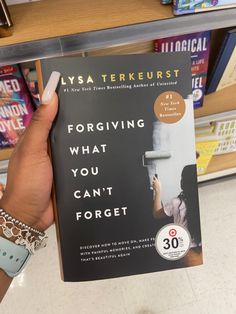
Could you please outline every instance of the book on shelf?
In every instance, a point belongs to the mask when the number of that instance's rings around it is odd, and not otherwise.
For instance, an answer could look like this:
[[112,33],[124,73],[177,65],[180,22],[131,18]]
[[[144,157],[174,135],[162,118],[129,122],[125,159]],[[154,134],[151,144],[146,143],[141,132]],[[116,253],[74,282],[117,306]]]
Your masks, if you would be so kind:
[[21,69],[21,71],[24,77],[28,87],[28,89],[31,95],[31,97],[36,107],[40,105],[40,98],[38,85],[36,69],[35,62],[31,62],[27,63],[23,63],[20,65]]
[[212,32],[208,31],[201,32],[188,34],[170,37],[162,38],[154,40],[154,52],[166,52],[183,51],[187,51],[191,52],[192,68],[192,82],[193,98],[194,108],[202,107],[204,98],[207,76],[209,55],[210,49],[211,33]]
[[16,145],[20,136],[28,125],[31,119],[34,109],[34,107],[26,84],[23,76],[18,65],[9,65],[0,67],[0,148],[13,147]]
[[[59,111],[51,132],[50,141],[52,161],[54,172],[54,200],[63,280],[68,281],[81,281],[101,279],[145,273],[202,264],[201,238],[197,182],[193,111],[191,83],[191,65],[189,52],[182,53],[152,54],[94,57],[70,57],[42,60],[38,69],[40,82],[46,83],[52,71],[59,71],[61,75],[61,82],[58,88],[59,102]],[[182,223],[178,223],[179,213],[179,205],[187,215],[183,215]],[[157,192],[160,181],[162,185],[162,193]]]
[[172,4],[173,2],[173,0],[160,0],[161,4],[165,5],[168,4]]
[[236,29],[226,31],[219,53],[217,57],[211,73],[210,72],[209,78],[207,84],[207,94],[217,91],[230,86],[236,84]]
[[236,0],[205,0],[201,1],[195,0],[173,0],[173,12],[175,15],[179,15],[196,13],[223,9],[236,7]]

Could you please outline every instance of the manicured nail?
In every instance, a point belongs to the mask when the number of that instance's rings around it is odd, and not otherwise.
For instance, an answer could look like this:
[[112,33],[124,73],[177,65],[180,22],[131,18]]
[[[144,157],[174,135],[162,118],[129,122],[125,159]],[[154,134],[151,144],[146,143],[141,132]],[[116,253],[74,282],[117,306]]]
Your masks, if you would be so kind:
[[46,86],[43,92],[42,97],[42,104],[49,104],[53,96],[58,84],[61,74],[59,72],[55,71],[54,70],[51,74]]

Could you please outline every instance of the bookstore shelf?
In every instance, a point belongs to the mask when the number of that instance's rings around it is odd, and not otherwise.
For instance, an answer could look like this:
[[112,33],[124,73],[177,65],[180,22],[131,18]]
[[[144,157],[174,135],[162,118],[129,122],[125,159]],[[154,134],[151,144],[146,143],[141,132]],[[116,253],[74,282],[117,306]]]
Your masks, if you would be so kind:
[[216,29],[233,26],[235,25],[236,17],[236,9],[228,9],[185,16],[173,17],[171,6],[160,5],[159,1],[154,0],[140,1],[136,0],[112,2],[105,0],[99,0],[93,1],[92,6],[89,1],[75,0],[71,0],[65,4],[63,0],[48,0],[13,6],[10,7],[10,11],[14,24],[14,31],[13,36],[0,39],[0,65],[58,56],[87,51],[104,47],[108,47],[123,44],[146,41],[152,39],[212,29]]
[[[111,50],[126,52],[126,47],[140,45],[142,50],[134,52],[144,52],[151,51],[151,40],[159,38],[188,33],[236,26],[236,8],[174,17],[171,6],[160,5],[159,1],[153,0],[140,1],[136,0],[113,2],[105,0],[93,0],[92,6],[90,1],[72,0],[66,3],[61,0],[48,0],[12,6],[9,8],[14,24],[14,31],[13,36],[0,39],[0,65],[11,64],[52,57],[72,54],[87,53],[91,55],[108,54]],[[206,96],[205,95],[204,106],[195,111],[195,118],[236,109],[236,85]],[[214,178],[236,173],[236,153],[212,157],[207,173],[199,177],[199,183]],[[2,149],[0,153],[0,160],[8,159],[13,149]],[[131,53],[128,48],[126,53]]]

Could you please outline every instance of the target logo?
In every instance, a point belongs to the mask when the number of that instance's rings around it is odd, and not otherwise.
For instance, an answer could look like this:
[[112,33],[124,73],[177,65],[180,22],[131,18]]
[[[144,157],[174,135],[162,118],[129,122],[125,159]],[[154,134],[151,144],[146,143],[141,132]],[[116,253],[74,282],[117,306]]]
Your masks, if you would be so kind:
[[167,260],[175,261],[180,259],[187,254],[190,248],[191,240],[190,234],[189,233],[187,229],[177,224],[172,223],[164,226],[158,231],[155,240],[155,246],[158,253],[161,257]]
[[175,237],[177,233],[176,229],[171,229],[169,230],[169,234],[171,237]]

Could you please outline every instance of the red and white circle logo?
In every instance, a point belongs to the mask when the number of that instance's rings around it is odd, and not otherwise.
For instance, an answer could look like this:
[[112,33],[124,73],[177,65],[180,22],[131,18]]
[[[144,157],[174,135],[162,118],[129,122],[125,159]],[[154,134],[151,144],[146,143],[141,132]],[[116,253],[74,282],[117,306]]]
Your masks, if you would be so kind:
[[172,237],[176,236],[177,232],[176,229],[170,229],[169,231],[169,235]]

